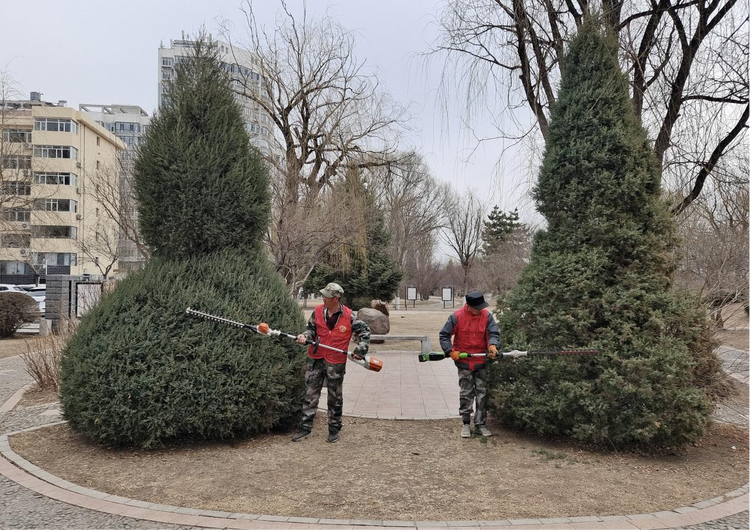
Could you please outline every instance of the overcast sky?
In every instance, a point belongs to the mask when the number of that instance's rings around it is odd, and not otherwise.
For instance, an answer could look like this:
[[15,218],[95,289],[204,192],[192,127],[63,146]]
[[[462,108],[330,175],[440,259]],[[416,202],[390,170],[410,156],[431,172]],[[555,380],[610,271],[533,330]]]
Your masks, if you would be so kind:
[[[13,9],[6,9],[0,21],[0,69],[7,69],[24,93],[40,91],[45,101],[67,100],[68,106],[78,108],[79,103],[140,105],[151,115],[156,106],[159,45],[181,37],[182,31],[192,34],[202,26],[218,38],[220,20],[230,20],[234,41],[248,38],[245,19],[239,8],[241,0],[131,0],[124,2],[96,0],[28,0],[13,2]],[[434,175],[461,190],[474,188],[490,207],[497,203],[504,211],[518,207],[522,221],[532,221],[537,217],[527,196],[527,171],[519,169],[528,165],[518,151],[513,151],[499,161],[503,145],[500,141],[482,143],[477,149],[476,135],[491,136],[495,133],[489,119],[474,123],[475,132],[462,127],[463,110],[458,97],[453,98],[448,123],[435,99],[443,68],[443,59],[435,58],[427,71],[415,55],[428,50],[437,37],[436,22],[445,0],[307,0],[308,13],[315,16],[327,11],[346,28],[355,32],[357,40],[356,57],[379,76],[383,86],[401,103],[412,106],[414,121],[405,147],[414,147],[423,155]],[[277,0],[255,1],[255,10],[259,23],[273,25],[279,8]],[[303,0],[287,0],[293,12],[300,13]]]

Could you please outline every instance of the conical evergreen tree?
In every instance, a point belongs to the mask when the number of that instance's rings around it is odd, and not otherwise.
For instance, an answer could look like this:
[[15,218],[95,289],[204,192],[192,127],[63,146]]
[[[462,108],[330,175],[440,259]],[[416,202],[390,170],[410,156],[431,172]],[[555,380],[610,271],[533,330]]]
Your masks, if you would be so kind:
[[139,223],[142,236],[155,255],[167,258],[182,257],[232,248],[256,250],[260,248],[269,219],[270,195],[267,173],[260,157],[250,143],[243,121],[241,108],[235,103],[228,76],[217,57],[215,47],[208,40],[196,40],[193,57],[175,64],[175,81],[171,86],[167,102],[160,109],[157,119],[153,120],[135,165],[135,187],[139,208]]
[[537,234],[530,263],[506,303],[510,309],[499,316],[506,345],[536,348],[590,347],[601,349],[601,356],[586,359],[528,361],[497,364],[493,376],[495,412],[510,425],[543,434],[567,435],[580,440],[619,446],[634,444],[681,445],[702,436],[712,407],[704,391],[697,386],[696,373],[714,374],[716,370],[706,318],[694,301],[679,297],[670,289],[675,265],[676,232],[666,203],[660,197],[660,177],[644,130],[637,121],[629,99],[627,82],[618,65],[616,42],[593,20],[587,21],[571,44],[563,65],[559,97],[552,114],[545,155],[535,194],[538,210],[547,218],[548,229]]
[[484,222],[484,228],[482,238],[484,242],[484,246],[483,250],[485,255],[489,255],[497,253],[500,249],[503,243],[507,241],[512,235],[515,230],[520,226],[519,219],[519,215],[516,208],[513,212],[505,213],[496,204],[488,216],[488,220]]
[[143,271],[132,274],[88,313],[66,348],[61,365],[61,397],[64,415],[73,429],[103,444],[151,447],[182,439],[221,439],[249,435],[288,425],[297,417],[304,388],[302,373],[303,350],[298,345],[186,316],[188,306],[243,322],[265,322],[281,330],[303,330],[303,315],[262,250],[261,235],[265,232],[270,208],[267,171],[250,143],[226,76],[211,44],[201,37],[196,44],[194,56],[176,66],[177,75],[167,104],[153,122],[136,164],[136,183],[144,238],[153,249],[153,259]]

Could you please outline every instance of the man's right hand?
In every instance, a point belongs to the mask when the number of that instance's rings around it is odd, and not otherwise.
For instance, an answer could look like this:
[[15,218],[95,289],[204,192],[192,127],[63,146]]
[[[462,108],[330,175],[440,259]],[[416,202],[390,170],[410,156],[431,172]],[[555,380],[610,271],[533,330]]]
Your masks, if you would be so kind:
[[297,336],[297,342],[300,344],[304,345],[307,343],[307,339],[304,334],[301,334]]
[[460,358],[460,353],[457,351],[453,350],[450,354],[451,359],[455,360],[453,361],[458,361]]

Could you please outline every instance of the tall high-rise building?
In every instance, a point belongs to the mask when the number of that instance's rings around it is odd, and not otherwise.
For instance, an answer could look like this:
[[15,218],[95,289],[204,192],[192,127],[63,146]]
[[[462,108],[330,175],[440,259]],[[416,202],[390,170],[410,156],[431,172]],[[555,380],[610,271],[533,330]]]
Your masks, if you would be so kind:
[[[269,116],[259,105],[240,93],[246,84],[245,90],[253,90],[265,95],[262,89],[265,80],[259,73],[254,55],[248,51],[219,40],[211,40],[217,48],[219,57],[225,70],[229,73],[232,80],[232,87],[235,91],[235,98],[242,108],[245,125],[251,137],[251,142],[266,156],[273,152],[272,130],[273,124]],[[193,45],[195,41],[189,39],[183,33],[183,38],[178,40],[171,40],[169,47],[160,46],[158,56],[158,102],[160,107],[169,96],[169,84],[174,78],[174,66],[191,55]]]
[[123,141],[128,148],[120,153],[120,159],[122,173],[120,183],[120,211],[116,214],[120,216],[121,232],[118,251],[120,270],[126,272],[140,269],[146,265],[146,258],[139,250],[135,242],[138,228],[138,213],[133,186],[133,169],[135,158],[135,150],[148,130],[151,119],[146,111],[139,106],[116,104],[109,105],[93,104],[80,104],[79,109],[92,117],[98,123]]
[[118,155],[126,147],[124,143],[85,113],[67,107],[64,100],[56,104],[42,101],[40,92],[32,92],[29,100],[0,101],[0,127],[2,134],[0,147],[0,275],[87,274],[100,276],[118,271],[117,254],[107,250],[118,230],[106,214],[106,206],[99,200],[96,192],[104,187],[119,187]]

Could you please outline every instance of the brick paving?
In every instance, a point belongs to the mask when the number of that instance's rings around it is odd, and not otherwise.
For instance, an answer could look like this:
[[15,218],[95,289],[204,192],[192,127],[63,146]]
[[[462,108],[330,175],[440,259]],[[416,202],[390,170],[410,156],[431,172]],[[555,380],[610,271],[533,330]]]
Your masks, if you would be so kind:
[[[542,529],[748,529],[748,486],[721,497],[671,511],[641,515],[497,521],[491,522],[446,522],[362,521],[291,518],[275,516],[242,515],[164,506],[115,497],[76,487],[27,464],[10,451],[5,434],[24,429],[60,422],[59,404],[55,403],[12,409],[20,395],[18,391],[31,381],[19,357],[0,360],[0,451],[26,471],[15,467],[6,459],[0,457],[0,529],[195,529],[205,527],[248,529],[339,529],[362,525],[369,525],[389,528]],[[448,418],[457,416],[458,389],[454,366],[450,361],[419,364],[415,352],[379,353],[391,371],[378,374],[352,367],[345,381],[346,414],[386,418]],[[747,353],[731,349],[719,353],[735,378],[747,380]]]

